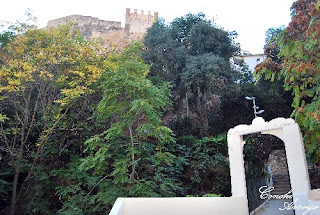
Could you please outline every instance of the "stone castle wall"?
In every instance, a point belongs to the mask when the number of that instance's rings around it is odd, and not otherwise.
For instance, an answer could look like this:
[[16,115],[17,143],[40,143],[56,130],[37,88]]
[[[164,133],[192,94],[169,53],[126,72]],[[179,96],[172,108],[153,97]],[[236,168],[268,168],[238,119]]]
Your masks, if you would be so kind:
[[80,35],[81,35],[87,40],[95,38],[100,38],[104,47],[117,46],[122,47],[133,41],[142,39],[146,32],[147,28],[151,27],[158,17],[158,13],[156,12],[152,15],[150,11],[145,15],[143,9],[140,14],[136,9],[131,13],[130,8],[127,7],[125,17],[125,26],[123,29],[121,26],[121,22],[102,20],[95,17],[88,16],[74,15],[64,17],[49,21],[47,25],[48,28],[66,24],[67,22],[72,21],[75,28],[79,30]]
[[270,165],[272,170],[272,175],[288,175],[288,170],[287,159],[286,155],[285,150],[275,150],[271,153],[270,153],[267,165]]

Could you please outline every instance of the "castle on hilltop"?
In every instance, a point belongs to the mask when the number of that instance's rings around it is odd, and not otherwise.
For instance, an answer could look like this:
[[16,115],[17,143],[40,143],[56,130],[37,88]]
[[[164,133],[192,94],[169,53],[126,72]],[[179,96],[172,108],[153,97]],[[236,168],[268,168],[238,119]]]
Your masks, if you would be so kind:
[[153,15],[149,10],[146,15],[142,9],[140,14],[137,9],[134,9],[132,13],[130,8],[126,8],[125,21],[125,26],[123,29],[121,26],[121,22],[102,20],[95,17],[78,15],[73,15],[52,20],[47,22],[47,28],[54,27],[68,23],[66,22],[72,21],[75,28],[79,30],[81,36],[82,36],[87,40],[94,38],[101,38],[103,46],[107,48],[115,45],[121,47],[122,47],[131,42],[142,39],[146,32],[147,28],[151,27],[154,22],[158,19],[158,13],[155,11]]

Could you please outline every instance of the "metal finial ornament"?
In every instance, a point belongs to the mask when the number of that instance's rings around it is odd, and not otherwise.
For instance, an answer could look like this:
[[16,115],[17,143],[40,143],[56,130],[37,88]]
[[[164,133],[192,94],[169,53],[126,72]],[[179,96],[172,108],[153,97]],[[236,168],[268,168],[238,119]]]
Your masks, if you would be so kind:
[[260,108],[257,106],[256,107],[255,101],[255,97],[250,97],[246,96],[245,99],[250,100],[254,101],[253,102],[253,106],[255,118],[258,116],[256,115],[263,113],[265,110],[256,111]]

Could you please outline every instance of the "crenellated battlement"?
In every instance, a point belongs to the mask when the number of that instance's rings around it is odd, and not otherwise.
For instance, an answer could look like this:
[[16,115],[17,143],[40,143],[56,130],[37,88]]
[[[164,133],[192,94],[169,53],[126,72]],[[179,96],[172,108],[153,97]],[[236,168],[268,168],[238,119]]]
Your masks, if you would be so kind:
[[130,8],[126,8],[125,25],[127,31],[128,29],[129,33],[145,33],[147,28],[151,27],[154,22],[158,19],[158,12],[154,12],[153,15],[150,10],[147,12],[149,13],[145,14],[144,10],[141,10],[139,14],[137,9],[132,10],[134,11],[132,13]]
[[133,18],[143,20],[150,20],[154,21],[158,19],[158,12],[154,12],[152,15],[151,11],[148,11],[148,12],[146,15],[144,11],[145,10],[141,10],[139,14],[137,9],[132,10],[134,11],[132,13],[131,10],[133,9],[127,8],[126,9],[126,19],[129,18]]

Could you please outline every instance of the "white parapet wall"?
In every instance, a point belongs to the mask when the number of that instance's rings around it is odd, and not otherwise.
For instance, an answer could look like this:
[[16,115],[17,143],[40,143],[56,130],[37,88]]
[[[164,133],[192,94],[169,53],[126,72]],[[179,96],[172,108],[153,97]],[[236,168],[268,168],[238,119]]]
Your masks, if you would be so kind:
[[234,215],[232,214],[241,215],[248,215],[248,207],[246,198],[234,197],[177,197],[175,198],[118,198],[111,211],[108,215]]

